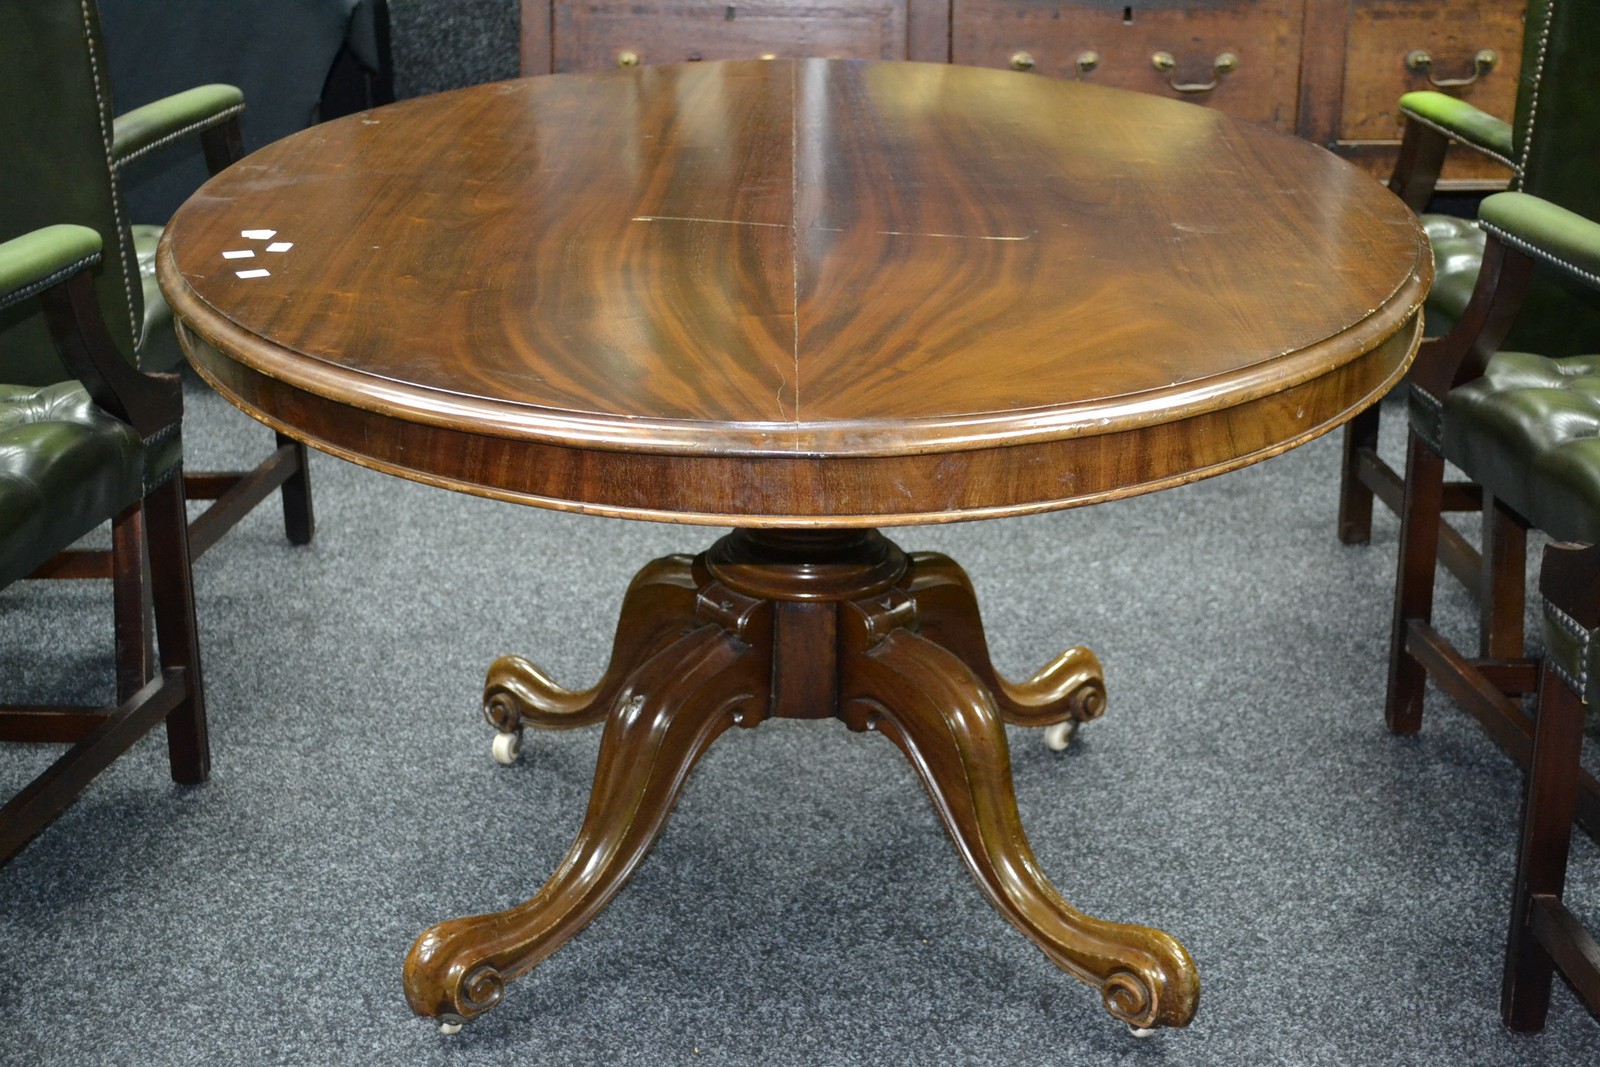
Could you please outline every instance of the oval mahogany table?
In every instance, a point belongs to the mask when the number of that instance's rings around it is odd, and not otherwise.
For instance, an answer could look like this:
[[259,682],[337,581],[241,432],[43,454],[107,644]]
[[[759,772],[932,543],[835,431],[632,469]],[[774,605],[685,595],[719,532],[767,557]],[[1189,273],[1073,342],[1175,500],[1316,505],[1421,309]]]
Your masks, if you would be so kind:
[[810,60],[692,64],[491,84],[404,103],[316,127],[263,149],[211,181],[175,216],[159,252],[159,275],[195,366],[223,395],[270,426],[359,464],[452,489],[551,508],[736,528],[702,554],[647,564],[625,594],[610,667],[591,690],[566,691],[518,656],[491,667],[484,700],[501,759],[513,758],[523,728],[605,724],[590,805],[574,848],[531,901],[503,912],[443,922],[420,936],[404,967],[410,1005],[451,1030],[501,1000],[506,985],[566,942],[613,897],[652,845],[693,764],[722,731],[773,717],[830,718],[887,735],[910,758],[971,872],[994,906],[1068,973],[1098,988],[1107,1011],[1137,1028],[1185,1025],[1197,1007],[1199,977],[1181,944],[1158,930],[1092,919],[1067,905],[1037,866],[1017,816],[1003,724],[1062,725],[1100,714],[1105,684],[1092,653],[1073,648],[1025,682],[1006,680],[991,666],[970,582],[947,556],[904,553],[876,528],[1029,513],[1147,492],[1235,468],[1291,448],[1347,420],[1399,380],[1417,344],[1431,255],[1413,216],[1379,185],[1320,149],[1197,107],[1093,86],[945,65]]

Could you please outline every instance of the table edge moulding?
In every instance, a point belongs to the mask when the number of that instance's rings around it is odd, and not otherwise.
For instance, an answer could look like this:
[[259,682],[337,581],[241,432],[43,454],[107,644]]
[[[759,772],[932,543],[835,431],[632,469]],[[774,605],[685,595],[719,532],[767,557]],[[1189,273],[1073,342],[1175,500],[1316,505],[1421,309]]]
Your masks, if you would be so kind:
[[908,758],[969,872],[993,907],[1067,974],[1095,988],[1106,1011],[1138,1032],[1187,1025],[1199,1005],[1200,974],[1169,933],[1077,912],[1043,874],[1023,831],[1011,779],[1006,726],[1039,727],[1057,750],[1106,709],[1105,675],[1091,650],[1073,646],[1023,680],[994,669],[970,578],[946,555],[903,551],[876,527],[1033,513],[1151,491],[1260,461],[1340,425],[1389,390],[1415,354],[1433,261],[1415,215],[1356,168],[1288,135],[1140,93],[946,64],[811,60],[710,62],[525,79],[409,101],[321,125],[261,150],[211,181],[174,216],[156,264],[190,361],[232,403],[284,433],[379,471],[492,498],[605,515],[736,527],[705,551],[647,562],[624,594],[608,667],[592,687],[567,690],[519,655],[492,661],[481,697],[496,761],[515,762],[526,730],[603,725],[590,804],[571,850],[532,898],[505,910],[443,921],[421,933],[405,959],[402,982],[411,1009],[451,1032],[504,1000],[508,986],[576,935],[619,892],[657,839],[692,768],[720,734],[775,718],[828,719],[888,738]]

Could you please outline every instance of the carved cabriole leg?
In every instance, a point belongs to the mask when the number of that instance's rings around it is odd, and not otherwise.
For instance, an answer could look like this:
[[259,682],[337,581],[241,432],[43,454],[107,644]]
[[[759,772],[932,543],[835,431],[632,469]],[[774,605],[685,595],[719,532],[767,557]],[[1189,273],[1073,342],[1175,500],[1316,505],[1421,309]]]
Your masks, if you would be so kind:
[[549,679],[538,667],[520,656],[502,656],[491,665],[486,679],[483,701],[485,718],[501,733],[515,733],[525,724],[544,729],[567,729],[595,724],[605,717],[632,671],[670,642],[693,630],[696,587],[691,556],[676,555],[654,560],[641,569],[630,584],[621,608],[610,663],[599,682],[588,690],[567,690]]
[[884,622],[877,605],[859,603],[841,612],[841,714],[853,730],[876,728],[896,743],[914,766],[966,864],[993,905],[1064,970],[1100,990],[1107,1011],[1135,1027],[1183,1026],[1192,1019],[1198,1002],[1199,978],[1191,958],[1177,941],[1159,930],[1092,919],[1068,905],[1041,871],[1028,844],[1016,806],[1003,727],[983,683],[955,655],[920,635]]
[[1103,715],[1106,704],[1106,689],[1101,664],[1088,648],[1071,647],[1025,682],[1014,682],[1000,674],[992,664],[983,630],[976,596],[966,572],[953,560],[939,553],[911,553],[911,573],[903,585],[916,603],[918,632],[956,655],[989,690],[1002,720],[1020,726],[1046,726],[1067,721],[1088,722]]
[[607,717],[590,805],[575,845],[536,897],[508,911],[441,923],[419,938],[407,959],[404,984],[413,1010],[454,1027],[497,1003],[507,983],[532,968],[587,924],[618,891],[654,842],[691,767],[722,730],[772,717],[840,717],[855,730],[877,727],[897,743],[916,767],[962,856],[995,907],[1069,973],[1099,988],[1108,1011],[1136,1027],[1185,1025],[1195,1012],[1199,981],[1186,951],[1164,932],[1090,918],[1067,905],[1038,868],[1022,830],[1012,789],[1003,720],[1038,726],[1096,716],[1103,705],[1104,684],[1092,653],[1073,649],[1025,683],[1011,683],[993,671],[970,583],[953,561],[931,553],[912,560],[876,531],[740,530],[696,558],[670,557],[645,567],[630,588],[619,622],[612,663],[598,685],[584,692],[561,690],[525,661],[506,656],[490,672],[485,704],[491,723],[508,732],[526,723],[562,729]]
[[404,986],[413,1011],[451,1024],[474,1017],[499,1002],[506,983],[525,973],[581,930],[621,889],[656,839],[692,767],[717,736],[734,724],[753,725],[765,716],[770,666],[769,658],[720,625],[706,625],[667,645],[630,675],[604,728],[590,803],[576,841],[550,879],[530,901],[506,911],[448,921],[428,929],[413,946],[405,963]]

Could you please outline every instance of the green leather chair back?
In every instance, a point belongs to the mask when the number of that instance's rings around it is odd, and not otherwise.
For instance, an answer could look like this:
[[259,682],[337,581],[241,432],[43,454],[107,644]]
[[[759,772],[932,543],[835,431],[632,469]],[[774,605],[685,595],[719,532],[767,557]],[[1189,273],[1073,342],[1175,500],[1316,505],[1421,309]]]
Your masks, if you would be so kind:
[[[102,235],[104,254],[95,272],[95,284],[104,319],[120,352],[135,363],[143,306],[138,267],[111,154],[113,110],[96,9],[92,0],[0,0],[0,239],[11,238],[53,223],[74,223],[94,229]],[[29,301],[0,312],[0,382],[39,386],[71,377],[58,360],[41,316]]]
[[[1522,64],[1513,132],[1513,147],[1520,174],[1512,187],[1540,197],[1589,218],[1600,218],[1600,65],[1600,4],[1592,0],[1530,0],[1527,10]],[[1503,348],[1555,356],[1600,352],[1600,308],[1591,291],[1565,273],[1541,264],[1537,269],[1516,324]]]

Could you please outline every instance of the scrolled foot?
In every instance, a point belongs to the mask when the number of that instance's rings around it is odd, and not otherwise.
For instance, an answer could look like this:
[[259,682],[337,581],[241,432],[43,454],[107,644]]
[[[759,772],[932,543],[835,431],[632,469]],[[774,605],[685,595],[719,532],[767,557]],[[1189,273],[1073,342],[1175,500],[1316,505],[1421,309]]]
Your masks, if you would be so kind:
[[[1093,652],[1084,647],[1071,647],[1024,681],[1014,681],[999,673],[992,664],[974,591],[964,570],[949,557],[936,553],[913,553],[906,588],[916,603],[918,633],[953,653],[989,690],[999,715],[1008,723],[1024,726],[1051,726],[1064,723],[1080,724],[1099,718],[1106,709],[1106,689],[1102,667]],[[1056,749],[1049,736],[1045,742]]]
[[577,839],[555,872],[531,900],[505,911],[446,921],[427,930],[412,947],[404,966],[406,998],[417,1014],[445,1020],[469,1020],[499,1003],[506,985],[547,957],[584,927],[624,885],[659,834],[691,768],[712,741],[731,725],[755,721],[765,709],[771,662],[718,627],[705,626],[664,647],[629,676],[605,724],[590,803]]
[[622,603],[610,663],[597,684],[585,690],[570,690],[557,684],[536,665],[518,655],[501,656],[491,664],[484,683],[483,710],[485,718],[503,737],[495,740],[494,757],[499,763],[516,762],[512,747],[520,752],[520,743],[502,740],[504,735],[519,734],[524,726],[559,730],[587,726],[602,721],[629,675],[659,650],[695,628],[694,611],[696,587],[691,558],[677,554],[652,561],[637,573]]

